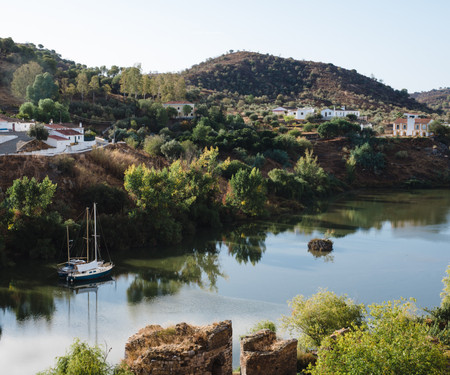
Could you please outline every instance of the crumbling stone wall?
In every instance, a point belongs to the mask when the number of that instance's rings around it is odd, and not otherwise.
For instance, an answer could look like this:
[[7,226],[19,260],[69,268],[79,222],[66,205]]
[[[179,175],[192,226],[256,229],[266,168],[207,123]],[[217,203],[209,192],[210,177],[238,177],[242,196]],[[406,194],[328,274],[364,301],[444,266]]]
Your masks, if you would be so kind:
[[232,326],[230,320],[205,326],[196,327],[183,323],[165,329],[158,325],[153,325],[143,328],[136,334],[129,338],[125,348],[125,362],[136,375],[166,375],[170,374],[185,375],[232,375]]
[[297,347],[297,340],[278,340],[275,333],[266,329],[252,335],[241,337],[240,352],[240,357],[241,375],[296,375]]

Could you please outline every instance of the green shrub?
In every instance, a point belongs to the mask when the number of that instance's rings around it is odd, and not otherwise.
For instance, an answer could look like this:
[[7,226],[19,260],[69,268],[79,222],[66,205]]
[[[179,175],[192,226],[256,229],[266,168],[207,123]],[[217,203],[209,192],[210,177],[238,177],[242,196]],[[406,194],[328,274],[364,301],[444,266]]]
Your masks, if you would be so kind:
[[276,333],[277,329],[275,323],[271,321],[267,320],[263,320],[256,323],[255,324],[249,331],[249,333],[255,333],[261,330],[266,329]]
[[276,162],[284,166],[288,166],[289,164],[289,158],[288,154],[284,151],[279,149],[271,149],[273,150],[268,150],[264,152],[264,156],[271,159]]
[[395,153],[395,158],[400,159],[407,159],[408,157],[408,152],[406,150],[402,150]]
[[228,158],[225,162],[220,165],[221,173],[222,176],[228,180],[240,170],[243,169],[249,171],[251,170],[251,167],[250,167],[246,164],[238,160],[234,160],[230,161]]
[[62,173],[73,177],[75,164],[75,159],[65,154],[61,155],[59,155],[54,159],[56,167]]
[[310,123],[308,123],[303,126],[303,131],[306,132],[310,132],[314,130],[315,129],[315,125]]
[[226,202],[246,214],[252,216],[256,216],[263,213],[266,200],[266,187],[264,179],[257,168],[253,168],[250,172],[244,169],[240,169],[235,175],[233,175],[230,181],[231,192],[226,196]]
[[296,137],[296,138],[301,136],[302,132],[298,129],[293,129],[288,131],[288,135],[290,135]]
[[356,163],[360,165],[365,168],[375,171],[382,170],[385,166],[385,156],[380,152],[375,152],[369,143],[365,143],[361,146],[357,146],[351,151],[350,155],[355,159]]
[[152,135],[145,138],[143,147],[144,151],[148,153],[149,155],[156,156],[161,155],[161,147],[165,142],[165,138],[159,135]]
[[287,329],[292,333],[297,333],[299,336],[299,346],[305,349],[319,347],[324,338],[339,329],[354,326],[362,325],[364,308],[362,304],[359,305],[345,295],[339,296],[332,292],[322,289],[309,298],[299,295],[289,302],[289,304],[292,310],[291,315],[282,317],[283,327]]
[[181,144],[177,141],[175,140],[171,140],[171,141],[164,143],[161,147],[161,152],[167,159],[172,160],[179,158],[182,154],[183,152],[183,148]]
[[413,304],[402,301],[396,301],[376,305],[371,305],[366,324],[342,335],[332,338],[324,339],[318,353],[318,360],[316,365],[311,371],[311,375],[352,374],[396,375],[400,374],[435,375],[445,373],[447,362],[441,346],[430,341],[428,326],[413,319],[411,312],[414,308]]
[[317,158],[313,156],[313,151],[308,149],[305,153],[305,156],[301,157],[297,162],[294,168],[295,174],[303,180],[307,182],[311,190],[317,193],[322,194],[326,192],[329,188],[328,183],[328,178],[326,173],[323,169],[318,163]]
[[76,339],[72,345],[69,352],[64,356],[57,358],[56,366],[38,374],[39,375],[87,374],[98,375],[132,375],[132,372],[126,369],[125,365],[112,366],[106,362],[106,353],[103,353],[98,346],[91,347],[87,344]]
[[310,373],[307,370],[310,365],[313,366],[316,364],[317,360],[317,356],[310,352],[307,352],[300,349],[298,349],[297,352],[297,371],[301,374],[305,373],[308,374]]
[[307,183],[303,180],[297,176],[284,170],[280,169],[273,169],[267,174],[269,175],[268,188],[269,192],[278,196],[289,199],[301,200],[303,196],[303,192],[308,189]]
[[342,119],[334,119],[336,120],[329,121],[321,124],[317,129],[317,131],[322,138],[332,138],[342,136],[347,136],[353,134],[360,133],[360,126],[347,121]]

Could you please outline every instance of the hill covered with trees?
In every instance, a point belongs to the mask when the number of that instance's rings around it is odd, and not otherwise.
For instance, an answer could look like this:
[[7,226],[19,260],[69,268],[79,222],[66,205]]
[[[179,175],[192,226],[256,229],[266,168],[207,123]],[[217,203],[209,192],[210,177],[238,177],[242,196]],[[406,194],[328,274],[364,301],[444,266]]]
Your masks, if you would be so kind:
[[427,107],[411,98],[406,90],[395,90],[374,78],[370,78],[360,74],[355,70],[349,70],[330,64],[308,61],[300,61],[289,58],[282,58],[267,54],[262,54],[251,52],[232,52],[193,66],[184,72],[187,82],[194,86],[217,91],[226,91],[243,95],[263,96],[270,100],[282,99],[299,100],[318,106],[345,105],[357,108],[374,110],[381,108],[388,112],[394,107],[407,108],[413,110],[428,111]]
[[436,111],[442,111],[448,115],[450,112],[450,88],[442,88],[440,89],[434,89],[430,91],[422,92],[418,92],[411,94],[411,97],[421,103],[426,104],[430,108]]

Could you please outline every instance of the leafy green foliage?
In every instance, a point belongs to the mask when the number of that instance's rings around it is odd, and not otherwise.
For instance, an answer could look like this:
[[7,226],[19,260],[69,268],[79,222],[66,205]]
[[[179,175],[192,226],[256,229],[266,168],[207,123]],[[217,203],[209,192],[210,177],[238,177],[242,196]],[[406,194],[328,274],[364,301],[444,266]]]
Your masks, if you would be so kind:
[[39,375],[76,375],[80,374],[103,375],[132,375],[132,372],[127,369],[124,365],[113,366],[107,363],[106,360],[107,353],[103,353],[101,349],[97,346],[92,347],[87,344],[76,339],[72,345],[69,351],[66,355],[57,358],[56,366],[38,374]]
[[51,74],[47,72],[48,73],[38,74],[36,77],[33,84],[27,87],[26,92],[26,98],[36,104],[42,99],[50,98],[51,99],[56,99],[58,95],[58,86],[54,82],[53,78]]
[[365,168],[375,171],[379,171],[385,167],[385,157],[383,153],[379,152],[375,152],[369,143],[365,143],[361,146],[356,146],[350,153],[351,157],[355,159],[356,163],[360,165]]
[[308,189],[306,181],[294,174],[281,169],[272,169],[268,174],[269,178],[268,185],[268,189],[271,193],[284,198],[297,200],[301,200],[303,197],[303,192]]
[[244,213],[251,216],[256,216],[263,213],[266,200],[266,189],[265,182],[260,172],[257,168],[253,168],[250,172],[244,169],[240,169],[235,175],[233,175],[230,181],[231,192],[227,195],[226,200],[228,204],[240,210]]
[[233,160],[231,161],[228,157],[220,166],[222,176],[228,180],[239,171],[239,170],[244,169],[250,172],[251,168],[246,164],[238,160]]
[[277,329],[275,323],[271,321],[267,320],[263,320],[254,324],[253,327],[250,328],[249,333],[255,333],[261,330],[266,329],[276,333]]
[[447,266],[446,272],[446,276],[442,279],[442,281],[444,285],[443,291],[441,293],[441,299],[442,297],[441,306],[443,307],[447,305],[450,305],[450,266]]
[[43,73],[42,67],[36,62],[32,60],[32,62],[22,65],[15,71],[13,75],[13,79],[11,83],[11,89],[13,93],[16,97],[24,99],[26,97],[27,87],[33,84],[37,75]]
[[29,131],[27,132],[28,136],[36,138],[38,140],[47,140],[49,133],[47,129],[41,124],[34,124],[36,125],[31,125]]
[[317,194],[322,194],[326,192],[328,188],[328,180],[326,172],[323,169],[318,163],[317,158],[313,156],[313,150],[306,150],[305,155],[299,159],[294,168],[296,175],[305,181],[306,181],[312,191]]
[[41,215],[52,201],[57,185],[52,183],[48,177],[45,177],[42,182],[38,182],[34,177],[30,179],[25,175],[23,178],[14,180],[13,185],[6,191],[7,199],[7,205],[12,209],[17,211],[26,216],[37,216]]
[[359,133],[361,128],[357,125],[342,119],[334,119],[334,120],[323,123],[318,126],[317,131],[322,138],[332,138],[342,136],[347,136],[351,134]]
[[324,339],[318,353],[317,366],[311,369],[311,374],[315,375],[340,374],[369,374],[380,375],[414,374],[423,375],[444,373],[447,361],[440,346],[431,342],[428,336],[428,329],[426,325],[413,319],[411,313],[414,308],[413,304],[403,301],[396,301],[371,305],[366,324],[360,327],[354,326],[354,330],[334,339],[330,338]]
[[299,295],[293,298],[289,303],[292,310],[291,316],[282,316],[283,327],[287,329],[291,332],[299,335],[299,345],[306,349],[319,346],[324,338],[339,329],[354,326],[361,326],[363,319],[364,305],[359,305],[345,295],[339,296],[325,289],[320,289],[318,292],[309,298]]
[[183,152],[183,148],[181,144],[177,141],[176,140],[172,140],[168,142],[167,142],[161,146],[161,152],[167,159],[172,160],[179,158],[182,154]]
[[161,155],[161,148],[162,146],[165,142],[165,138],[159,135],[153,135],[145,138],[143,149],[150,155],[155,156]]

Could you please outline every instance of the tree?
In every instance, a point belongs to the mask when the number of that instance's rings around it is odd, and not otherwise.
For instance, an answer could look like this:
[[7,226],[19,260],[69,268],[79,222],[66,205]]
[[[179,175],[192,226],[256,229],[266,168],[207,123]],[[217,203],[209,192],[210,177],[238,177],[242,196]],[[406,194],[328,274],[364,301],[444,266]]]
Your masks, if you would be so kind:
[[171,106],[168,106],[166,109],[168,117],[171,118],[175,118],[178,116],[178,112],[177,109]]
[[41,215],[52,201],[53,196],[56,190],[57,185],[52,183],[47,175],[42,182],[38,182],[34,177],[30,179],[25,175],[23,178],[14,180],[13,185],[8,189],[6,194],[7,196],[6,200],[9,207],[27,216],[37,216]]
[[27,87],[33,85],[35,79],[38,74],[42,74],[43,70],[41,66],[37,62],[32,61],[31,63],[25,64],[21,66],[15,71],[13,75],[13,79],[11,83],[11,89],[13,94],[17,97],[23,99],[26,97],[27,91]]
[[28,136],[36,138],[38,140],[47,140],[49,134],[46,128],[41,124],[30,125],[30,129],[28,132]]
[[95,93],[99,90],[100,86],[99,77],[95,75],[93,76],[92,76],[89,84],[89,88],[92,93],[93,98],[93,102],[95,102]]
[[439,120],[433,120],[429,127],[430,132],[432,132],[435,136],[445,138],[445,137],[450,138],[450,126],[442,124]]
[[334,119],[334,120],[323,123],[317,128],[317,131],[322,138],[332,138],[340,136],[345,136],[356,133],[360,132],[360,126],[347,121],[343,119]]
[[303,180],[307,182],[312,191],[322,193],[328,188],[327,179],[327,175],[323,168],[319,166],[316,155],[314,158],[312,149],[307,149],[305,152],[305,156],[300,158],[297,162],[294,168],[295,174]]
[[447,274],[442,280],[443,284],[444,282],[444,287],[442,293],[441,291],[441,296],[442,300],[441,303],[441,307],[448,305],[450,306],[450,265],[448,265],[446,270],[446,274]]
[[323,339],[338,329],[361,325],[363,321],[364,306],[356,303],[345,295],[339,297],[333,292],[321,288],[318,292],[309,298],[299,295],[293,298],[289,303],[291,310],[291,315],[282,317],[283,327],[291,332],[299,335],[299,344],[305,349],[315,348],[320,346]]
[[142,77],[142,85],[141,92],[143,96],[144,99],[146,99],[146,95],[150,93],[151,93],[152,88],[151,87],[151,79],[149,75],[148,74],[144,74]]
[[182,109],[183,114],[187,117],[192,111],[193,110],[191,106],[186,104],[186,105],[183,106]]
[[445,373],[447,362],[442,346],[432,342],[429,336],[429,328],[423,323],[416,320],[412,314],[415,308],[414,304],[403,300],[370,305],[366,323],[360,326],[354,326],[353,330],[337,337],[324,339],[318,353],[318,360],[316,366],[310,370],[312,375],[350,374],[394,375],[401,374],[436,375]]
[[231,192],[227,195],[226,200],[228,204],[239,209],[244,213],[253,216],[259,215],[263,213],[266,200],[266,187],[264,179],[261,173],[257,168],[253,168],[250,172],[244,169],[240,169],[235,175],[233,175],[230,181]]
[[82,102],[84,99],[84,95],[88,92],[89,88],[88,78],[86,73],[84,72],[80,72],[77,77],[76,79],[77,83],[77,90],[81,95]]
[[50,98],[56,100],[58,92],[58,87],[55,83],[52,76],[48,72],[43,74],[38,74],[35,79],[33,85],[27,87],[27,92],[26,96],[28,100],[32,101],[35,105],[38,103],[40,99]]
[[19,117],[29,119],[35,119],[36,117],[35,110],[36,112],[36,106],[31,102],[27,102],[23,104],[22,104],[19,109]]
[[127,369],[123,364],[115,366],[111,365],[106,362],[107,353],[103,353],[98,346],[91,347],[86,343],[76,339],[69,351],[66,355],[57,358],[56,366],[38,374],[39,375],[87,374],[98,375],[132,375],[132,372]]

